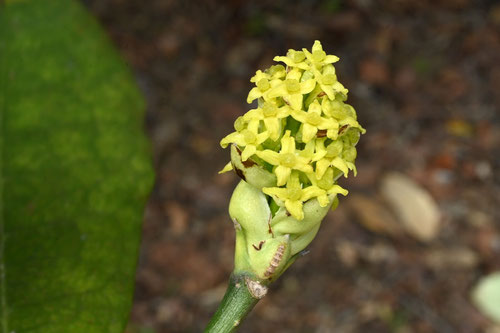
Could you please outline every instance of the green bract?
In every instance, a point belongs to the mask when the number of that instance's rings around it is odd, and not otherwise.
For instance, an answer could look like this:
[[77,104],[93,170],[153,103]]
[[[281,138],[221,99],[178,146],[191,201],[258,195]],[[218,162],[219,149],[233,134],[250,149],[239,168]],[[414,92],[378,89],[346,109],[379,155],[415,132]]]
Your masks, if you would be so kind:
[[273,280],[283,272],[297,254],[311,242],[329,208],[337,204],[337,194],[347,195],[347,191],[336,183],[341,174],[347,177],[350,169],[356,176],[355,159],[357,155],[355,146],[364,130],[358,122],[354,108],[346,103],[348,90],[339,82],[333,65],[339,58],[325,53],[319,41],[315,41],[311,51],[305,49],[301,51],[289,50],[286,56],[278,56],[273,59],[286,64],[272,66],[264,71],[258,70],[250,81],[255,84],[246,101],[250,103],[257,99],[257,107],[250,110],[235,121],[235,131],[221,140],[221,146],[225,148],[231,144],[231,160],[221,172],[233,170],[243,179],[233,193],[229,210],[236,228],[236,272],[246,272],[261,280]]
[[242,180],[234,190],[229,207],[229,212],[235,226],[236,234],[235,261],[235,273],[243,272],[248,273],[261,280],[274,280],[292,263],[294,258],[310,243],[315,236],[323,219],[334,199],[334,195],[329,195],[329,204],[322,208],[317,200],[311,200],[305,203],[303,207],[304,216],[302,220],[298,220],[288,214],[286,208],[280,208],[273,217],[265,193]]

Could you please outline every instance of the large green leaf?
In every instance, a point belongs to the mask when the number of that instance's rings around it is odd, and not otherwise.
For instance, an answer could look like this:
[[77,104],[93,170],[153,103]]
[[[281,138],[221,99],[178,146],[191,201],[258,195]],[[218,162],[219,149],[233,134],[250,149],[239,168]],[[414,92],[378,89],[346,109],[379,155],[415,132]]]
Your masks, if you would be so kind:
[[153,182],[147,142],[142,131],[143,102],[129,73],[96,23],[78,2],[68,0],[24,1],[0,2],[0,333],[44,332],[84,333],[101,332],[122,332],[130,309],[144,203]]

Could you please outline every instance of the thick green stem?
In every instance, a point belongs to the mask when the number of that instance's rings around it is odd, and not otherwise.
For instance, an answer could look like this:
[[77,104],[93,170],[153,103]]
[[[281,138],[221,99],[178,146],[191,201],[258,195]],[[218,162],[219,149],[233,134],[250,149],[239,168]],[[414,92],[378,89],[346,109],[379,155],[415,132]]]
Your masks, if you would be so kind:
[[207,333],[219,333],[234,332],[238,326],[259,300],[261,298],[265,295],[267,288],[261,285],[257,282],[253,281],[246,276],[233,274],[231,275],[228,288],[216,312],[207,326],[204,332]]

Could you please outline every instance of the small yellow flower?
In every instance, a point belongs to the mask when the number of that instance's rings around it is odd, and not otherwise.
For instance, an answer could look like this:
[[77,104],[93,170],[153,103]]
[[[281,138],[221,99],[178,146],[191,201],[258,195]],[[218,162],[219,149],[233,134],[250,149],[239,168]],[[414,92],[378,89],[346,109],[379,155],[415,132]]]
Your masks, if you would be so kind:
[[264,97],[264,94],[270,90],[271,86],[270,81],[266,78],[261,78],[260,80],[256,82],[256,87],[255,87],[251,89],[247,98],[247,103],[251,103],[256,99],[262,97]]
[[271,139],[275,141],[279,140],[280,133],[280,129],[281,119],[288,117],[290,113],[290,108],[286,105],[279,107],[270,102],[264,102],[264,105],[260,108],[250,110],[242,117],[248,121],[256,120],[258,121],[262,120],[264,123]]
[[309,164],[310,160],[296,153],[295,141],[294,137],[290,137],[290,132],[288,129],[281,139],[281,149],[279,153],[268,149],[261,151],[257,151],[258,156],[265,161],[275,166],[274,172],[277,177],[277,185],[280,186],[285,185],[289,179],[292,170],[298,170],[306,173],[313,172],[313,168],[311,164]]
[[335,183],[334,178],[334,172],[332,168],[328,168],[320,180],[319,181],[313,173],[307,174],[307,176],[311,182],[313,186],[316,186],[324,191],[322,194],[317,196],[318,201],[321,207],[326,207],[329,203],[328,195],[335,194],[333,195],[341,194],[345,197],[349,192],[345,189],[344,189]]
[[326,140],[323,137],[322,139],[318,139],[309,141],[305,146],[303,150],[299,152],[299,155],[308,159],[312,162],[315,162],[323,158],[326,154],[326,150],[324,148],[322,151],[318,151],[317,146],[317,141],[322,141]]
[[250,79],[250,82],[255,83],[259,82],[261,79],[265,79],[269,81],[270,79],[270,75],[260,70],[257,70],[255,75]]
[[317,179],[321,179],[329,167],[333,166],[343,172],[346,178],[348,175],[348,171],[353,170],[355,176],[357,173],[355,166],[353,162],[356,157],[356,148],[347,145],[347,147],[345,150],[345,145],[343,140],[340,138],[330,143],[325,149],[324,145],[324,141],[318,141],[317,145],[318,147],[318,151],[327,151],[324,157],[316,163],[316,167],[315,172]]
[[328,65],[324,67],[322,72],[316,69],[312,69],[316,81],[320,86],[323,92],[327,94],[328,98],[333,100],[335,97],[335,93],[341,93],[347,97],[348,91],[337,79],[334,66],[332,65]]
[[316,83],[314,79],[309,79],[302,82],[300,80],[302,74],[299,70],[294,70],[289,72],[285,80],[278,84],[269,91],[268,96],[270,98],[275,98],[282,97],[286,103],[290,105],[294,110],[301,110],[303,105],[303,96],[311,92],[315,87]]
[[309,107],[308,112],[293,110],[290,115],[298,121],[302,123],[302,141],[306,143],[313,139],[316,135],[319,129],[327,131],[327,136],[332,139],[336,139],[338,135],[339,124],[335,119],[331,118],[326,118],[321,116],[322,112],[322,107],[316,99]]
[[330,100],[324,97],[321,105],[323,113],[337,120],[340,128],[346,125],[350,128],[357,128],[364,134],[366,131],[358,122],[356,119],[356,115],[355,111],[353,107],[338,100]]
[[286,208],[291,215],[298,220],[302,220],[304,218],[303,203],[309,199],[323,195],[325,191],[316,186],[309,186],[303,189],[299,180],[299,176],[297,172],[293,172],[285,188],[274,187],[268,188],[263,188],[262,191],[266,194],[271,196],[284,203]]
[[316,40],[313,45],[312,49],[312,53],[307,50],[308,49],[303,48],[303,51],[307,59],[311,64],[311,68],[312,67],[316,69],[320,69],[323,66],[337,62],[340,59],[336,56],[332,55],[327,55],[323,49],[320,41]]
[[269,68],[266,72],[268,72],[271,77],[271,79],[280,79],[286,76],[286,70],[284,66],[280,64],[276,65],[274,65]]
[[270,81],[273,80],[280,79],[285,76],[286,76],[286,72],[285,68],[281,65],[273,65],[267,70],[263,72],[261,70],[257,70],[256,74],[250,79],[250,82],[256,83],[260,81],[260,80],[264,78]]
[[284,63],[289,67],[295,68],[299,68],[305,70],[306,70],[310,67],[304,61],[306,58],[304,52],[291,49],[289,49],[286,56],[278,56],[274,57],[273,61],[279,61]]
[[241,147],[245,147],[241,155],[242,161],[246,161],[249,157],[256,153],[257,147],[269,138],[269,132],[267,131],[260,133],[258,131],[259,121],[251,121],[246,129],[239,131],[234,132],[228,135],[222,139],[220,143],[223,148],[226,148],[230,143],[234,143]]
[[251,103],[258,98],[262,98],[266,101],[270,101],[275,97],[269,97],[269,94],[272,88],[284,82],[280,79],[273,79],[266,73],[260,73],[253,77],[261,77],[256,83],[256,87],[251,89],[247,98],[247,103]]

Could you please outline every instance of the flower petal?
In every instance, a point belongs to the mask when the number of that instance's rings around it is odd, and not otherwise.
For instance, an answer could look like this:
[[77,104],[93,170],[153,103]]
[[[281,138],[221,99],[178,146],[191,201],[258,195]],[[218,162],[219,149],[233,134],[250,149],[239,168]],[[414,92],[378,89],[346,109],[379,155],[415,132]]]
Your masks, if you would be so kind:
[[266,128],[269,133],[269,137],[273,140],[275,141],[279,139],[280,133],[280,121],[275,117],[269,117],[264,119],[264,122],[266,126]]
[[291,110],[289,106],[285,105],[285,106],[278,108],[277,112],[276,117],[282,119],[280,118],[284,118],[290,115]]
[[311,62],[313,62],[313,60],[311,52],[310,52],[305,48],[302,49],[302,50],[304,53],[307,59]]
[[327,95],[329,99],[334,99],[335,97],[335,91],[333,87],[329,85],[321,84],[320,83],[321,88]]
[[276,152],[271,150],[266,149],[266,150],[261,151],[257,151],[257,153],[256,153],[260,158],[269,163],[273,165],[279,165],[280,162],[279,157],[279,153]]
[[341,195],[346,196],[348,193],[348,191],[340,186],[338,185],[334,185],[328,190],[328,194],[343,194]]
[[339,125],[337,121],[331,118],[322,118],[322,120],[320,124],[318,126],[319,129],[324,129],[328,130],[329,129],[338,131],[339,127]]
[[248,160],[249,157],[255,154],[256,150],[256,146],[254,145],[247,145],[243,151],[241,157],[243,162],[247,160]]
[[261,80],[262,78],[269,79],[269,75],[268,74],[261,71],[262,70],[257,70],[256,74],[250,79],[250,83],[251,82],[255,83]]
[[321,115],[321,106],[317,100],[316,100],[310,104],[308,109],[308,113],[318,113],[316,114]]
[[231,133],[225,137],[220,141],[220,144],[222,148],[226,148],[230,143],[234,143],[240,146],[245,146],[246,144],[246,142],[244,140],[242,135],[238,132],[235,132]]
[[290,113],[293,118],[302,123],[305,123],[307,118],[307,113],[303,111],[293,110],[292,109],[291,113]]
[[290,67],[294,67],[296,66],[295,62],[291,59],[285,56],[276,56],[272,59],[276,62],[282,62],[286,64],[286,65]]
[[346,163],[348,167],[348,168],[352,170],[355,177],[357,176],[357,169],[354,163],[350,162],[346,162]]
[[297,110],[302,110],[303,96],[301,93],[296,93],[298,94],[292,94],[287,96],[283,96],[288,102],[292,108],[292,109]]
[[305,173],[309,173],[313,172],[312,164],[311,166],[309,163],[310,160],[304,157],[300,156],[296,156],[296,159],[297,161],[294,167],[293,168],[297,170],[299,170]]
[[260,120],[264,119],[263,113],[261,108],[256,108],[258,109],[252,109],[248,111],[243,115],[243,119],[246,121],[253,120]]
[[218,172],[220,174],[233,170],[233,167],[231,162],[228,162],[224,167],[223,169]]
[[312,52],[317,51],[323,51],[322,45],[320,41],[319,40],[315,40],[315,41],[312,47]]
[[302,207],[303,207],[302,202],[298,201],[286,200],[285,202],[285,206],[288,211],[292,216],[298,220],[302,220],[304,217],[304,215]]
[[326,159],[319,160],[316,164],[316,177],[317,179],[321,179],[329,166],[330,166],[330,160],[325,158]]
[[348,173],[348,167],[346,163],[343,159],[339,157],[335,157],[331,162],[331,165],[337,168],[343,172],[346,177],[347,177]]
[[282,83],[272,88],[271,88],[268,93],[267,96],[272,99],[272,98],[283,97],[289,94],[284,83]]
[[329,203],[328,195],[327,194],[324,194],[317,196],[317,199],[321,207],[326,207]]
[[253,102],[256,99],[262,96],[262,92],[256,87],[255,87],[250,90],[250,91],[247,98],[247,103],[249,104]]
[[318,129],[318,128],[307,123],[304,123],[302,127],[302,139],[304,143],[306,143],[310,141],[316,136]]
[[326,194],[326,191],[319,188],[319,187],[313,185],[303,189],[301,199],[302,201],[306,201],[314,197],[315,197]]
[[333,89],[337,92],[339,92],[345,95],[349,94],[348,93],[348,91],[340,82],[336,81],[332,86]]
[[325,64],[329,64],[334,63],[339,61],[339,57],[332,55],[327,55],[323,61]]
[[281,141],[281,145],[282,145],[280,153],[295,153],[295,139],[292,137],[290,137],[290,132],[288,129],[283,137],[282,137]]
[[270,137],[270,132],[266,130],[267,131],[258,134],[257,137],[257,145],[259,145],[265,141]]
[[315,88],[316,84],[316,80],[312,79],[310,79],[300,83],[301,89],[301,94],[307,94],[309,93]]
[[263,193],[264,193],[268,195],[273,196],[279,199],[284,201],[287,196],[287,194],[288,192],[286,188],[272,187],[264,187],[265,188],[262,188]]
[[291,169],[288,167],[284,167],[286,166],[279,165],[274,171],[277,177],[277,185],[280,186],[285,185],[287,182],[289,178],[291,173]]

